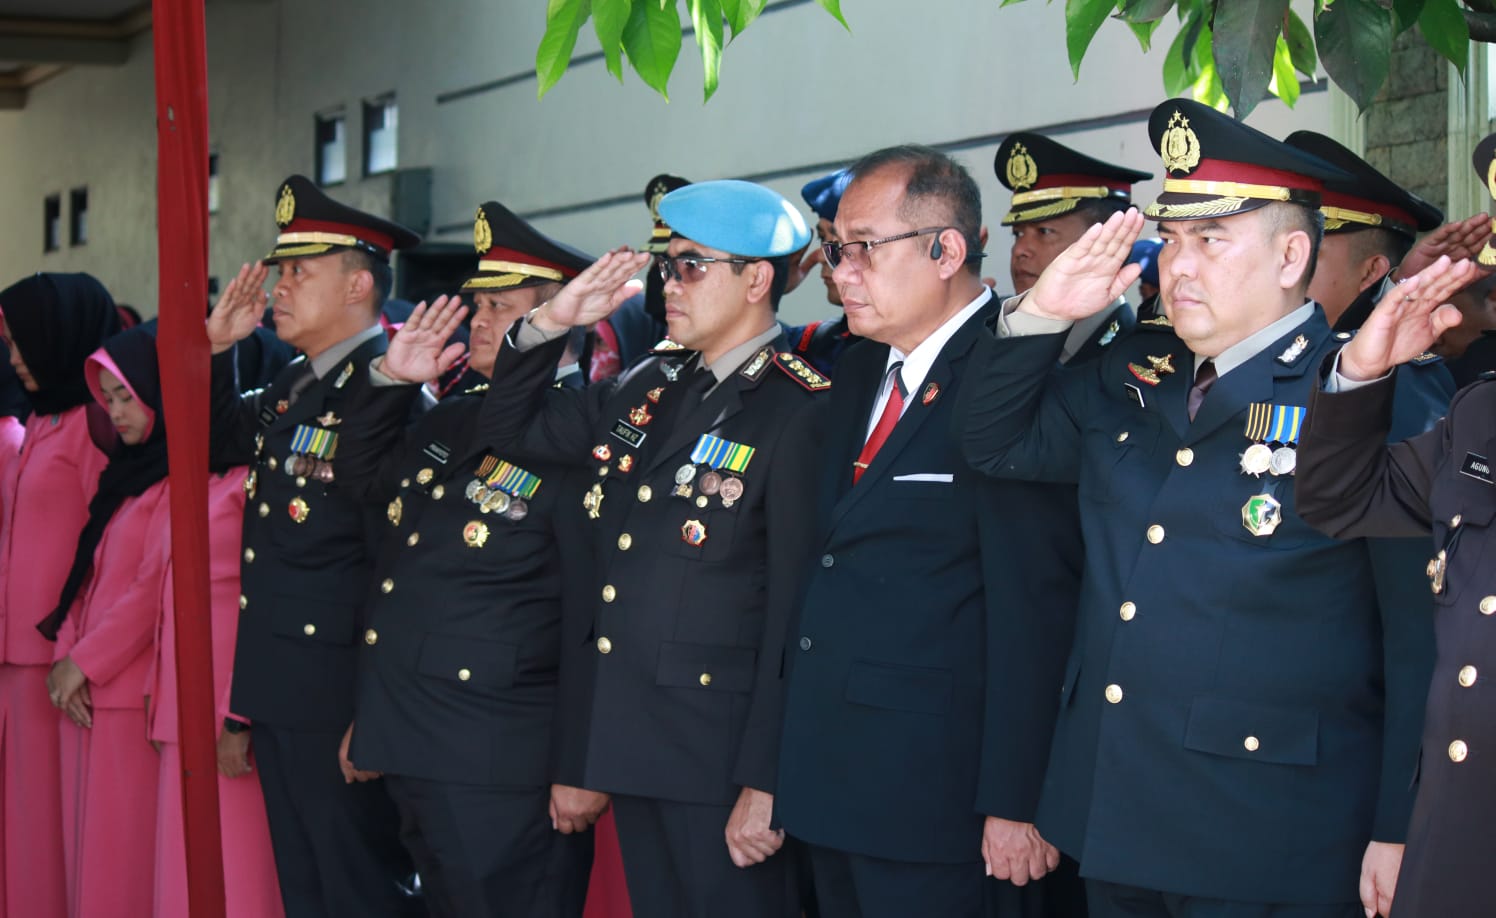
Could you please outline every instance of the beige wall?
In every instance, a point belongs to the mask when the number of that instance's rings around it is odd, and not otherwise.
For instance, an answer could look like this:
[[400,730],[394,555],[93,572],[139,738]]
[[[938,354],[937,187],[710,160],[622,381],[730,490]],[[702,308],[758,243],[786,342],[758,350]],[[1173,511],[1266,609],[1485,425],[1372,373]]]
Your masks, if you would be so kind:
[[[521,213],[625,197],[627,202],[537,219],[542,229],[590,251],[645,240],[649,219],[639,196],[648,177],[665,170],[699,180],[783,172],[766,183],[797,201],[799,187],[823,169],[880,146],[907,141],[958,145],[957,155],[977,175],[993,234],[987,271],[1006,283],[1007,237],[997,226],[1007,202],[991,168],[997,138],[1009,131],[1135,114],[1112,127],[1093,126],[1059,138],[1091,154],[1148,170],[1155,161],[1141,120],[1162,95],[1158,61],[1170,38],[1166,25],[1146,59],[1125,27],[1109,22],[1098,36],[1077,83],[1065,61],[1061,8],[1032,2],[1003,9],[989,0],[860,0],[845,6],[854,31],[848,35],[811,2],[769,12],[728,49],[718,96],[703,106],[695,44],[686,37],[668,104],[626,71],[622,87],[596,62],[580,64],[542,101],[532,78],[442,103],[441,95],[532,70],[545,4],[463,0],[296,0],[208,0],[211,134],[220,158],[222,209],[213,219],[211,274],[226,279],[241,262],[264,253],[274,231],[270,216],[277,184],[288,172],[313,169],[313,113],[342,104],[349,114],[349,181],[332,193],[353,203],[382,210],[389,199],[389,178],[360,179],[360,101],[393,90],[399,94],[399,164],[433,169],[433,241],[468,242],[474,204],[495,197]],[[115,70],[76,68],[34,89],[25,111],[0,113],[0,205],[12,219],[0,260],[0,278],[37,270],[92,270],[123,299],[155,311],[154,142],[149,35],[138,38],[130,62]],[[86,247],[42,255],[42,197],[85,183],[90,191],[91,239]],[[1252,122],[1278,135],[1303,126],[1329,131],[1329,93],[1305,94],[1296,112],[1267,101]],[[785,301],[785,318],[800,321],[828,312],[814,282]],[[597,48],[589,30],[578,43],[579,56]]]

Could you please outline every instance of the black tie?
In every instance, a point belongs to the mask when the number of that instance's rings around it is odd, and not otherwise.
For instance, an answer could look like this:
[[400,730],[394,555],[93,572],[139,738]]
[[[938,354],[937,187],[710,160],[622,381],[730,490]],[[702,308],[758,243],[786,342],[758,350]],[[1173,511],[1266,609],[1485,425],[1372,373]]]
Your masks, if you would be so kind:
[[1213,360],[1207,359],[1198,367],[1193,384],[1188,394],[1187,406],[1189,419],[1193,423],[1206,394],[1218,378],[1217,372]]

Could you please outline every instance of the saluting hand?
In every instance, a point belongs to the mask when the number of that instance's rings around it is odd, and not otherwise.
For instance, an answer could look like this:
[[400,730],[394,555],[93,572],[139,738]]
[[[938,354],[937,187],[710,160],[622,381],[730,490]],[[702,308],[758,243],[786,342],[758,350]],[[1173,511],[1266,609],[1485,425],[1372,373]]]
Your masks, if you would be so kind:
[[1058,850],[1042,838],[1035,825],[989,816],[985,819],[982,846],[982,854],[988,876],[1012,882],[1016,886],[1024,886],[1031,880],[1037,880],[1058,867],[1060,858]]
[[610,803],[609,794],[560,784],[552,784],[549,811],[553,828],[563,834],[570,834],[587,830],[599,819]]
[[1075,321],[1097,314],[1114,302],[1141,275],[1141,265],[1125,263],[1144,224],[1143,215],[1134,208],[1125,212],[1115,214],[1102,224],[1093,225],[1044,270],[1019,307],[1020,311],[1051,319]]
[[788,260],[788,268],[783,295],[787,295],[796,289],[804,280],[823,260],[823,253],[813,238],[805,247],[789,255]]
[[1354,338],[1340,353],[1338,371],[1350,380],[1363,381],[1380,378],[1396,366],[1424,353],[1441,334],[1461,321],[1460,310],[1446,302],[1450,296],[1471,282],[1478,272],[1470,261],[1451,262],[1447,256],[1442,256],[1425,270],[1394,287],[1383,297]]
[[213,354],[222,353],[244,338],[249,336],[258,325],[268,302],[268,296],[263,288],[269,272],[268,266],[260,262],[242,265],[238,273],[228,284],[212,309],[207,321],[206,330]]
[[556,297],[541,306],[530,318],[534,327],[542,332],[555,333],[579,326],[589,326],[609,316],[626,300],[642,289],[643,283],[630,278],[650,262],[649,253],[633,252],[624,246],[605,254],[563,287]]
[[1490,235],[1490,219],[1487,214],[1481,213],[1460,221],[1447,223],[1430,233],[1411,249],[1394,272],[1394,279],[1403,279],[1421,272],[1443,256],[1448,256],[1453,262],[1465,259],[1474,260]]
[[784,831],[770,829],[774,795],[749,787],[744,787],[730,815],[725,831],[726,841],[732,861],[736,866],[743,868],[762,863],[775,854],[784,843]]
[[378,370],[395,381],[408,383],[422,383],[437,379],[454,365],[463,355],[465,346],[459,342],[447,345],[468,312],[459,297],[440,296],[429,306],[424,302],[417,305],[407,320],[390,340],[387,350],[378,363]]

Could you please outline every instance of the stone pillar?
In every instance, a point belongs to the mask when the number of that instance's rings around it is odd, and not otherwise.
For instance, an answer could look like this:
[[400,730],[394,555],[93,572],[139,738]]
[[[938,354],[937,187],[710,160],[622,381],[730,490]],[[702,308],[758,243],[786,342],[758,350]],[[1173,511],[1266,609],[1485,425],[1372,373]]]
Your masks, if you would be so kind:
[[1364,115],[1366,149],[1364,159],[1405,188],[1445,210],[1448,203],[1449,65],[1423,41],[1414,28],[1395,39],[1389,76],[1380,93]]

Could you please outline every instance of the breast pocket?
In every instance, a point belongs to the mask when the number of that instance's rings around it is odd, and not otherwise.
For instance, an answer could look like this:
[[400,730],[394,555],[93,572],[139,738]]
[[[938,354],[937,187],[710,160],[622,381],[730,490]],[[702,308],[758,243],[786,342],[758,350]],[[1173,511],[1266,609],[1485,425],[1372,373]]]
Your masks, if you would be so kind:
[[480,689],[496,690],[511,687],[514,682],[518,651],[514,645],[504,642],[476,639],[469,636],[457,635],[427,634],[423,640],[416,670],[423,676]]
[[848,702],[897,711],[937,715],[944,714],[950,705],[953,688],[952,674],[944,669],[903,665],[856,659],[851,665],[845,695]]
[[756,651],[752,648],[667,642],[660,645],[660,653],[657,668],[657,685],[679,688],[696,688],[719,692],[746,693],[752,689],[755,679]]
[[1198,697],[1191,704],[1184,740],[1184,748],[1209,754],[1274,764],[1313,766],[1317,763],[1319,720],[1318,713],[1312,709],[1276,707],[1220,698]]
[[1133,408],[1125,412],[1123,416],[1087,430],[1083,447],[1086,464],[1080,476],[1078,494],[1083,501],[1102,504],[1116,503],[1127,490],[1126,467],[1131,463],[1146,459],[1157,444],[1159,433],[1157,420]]

